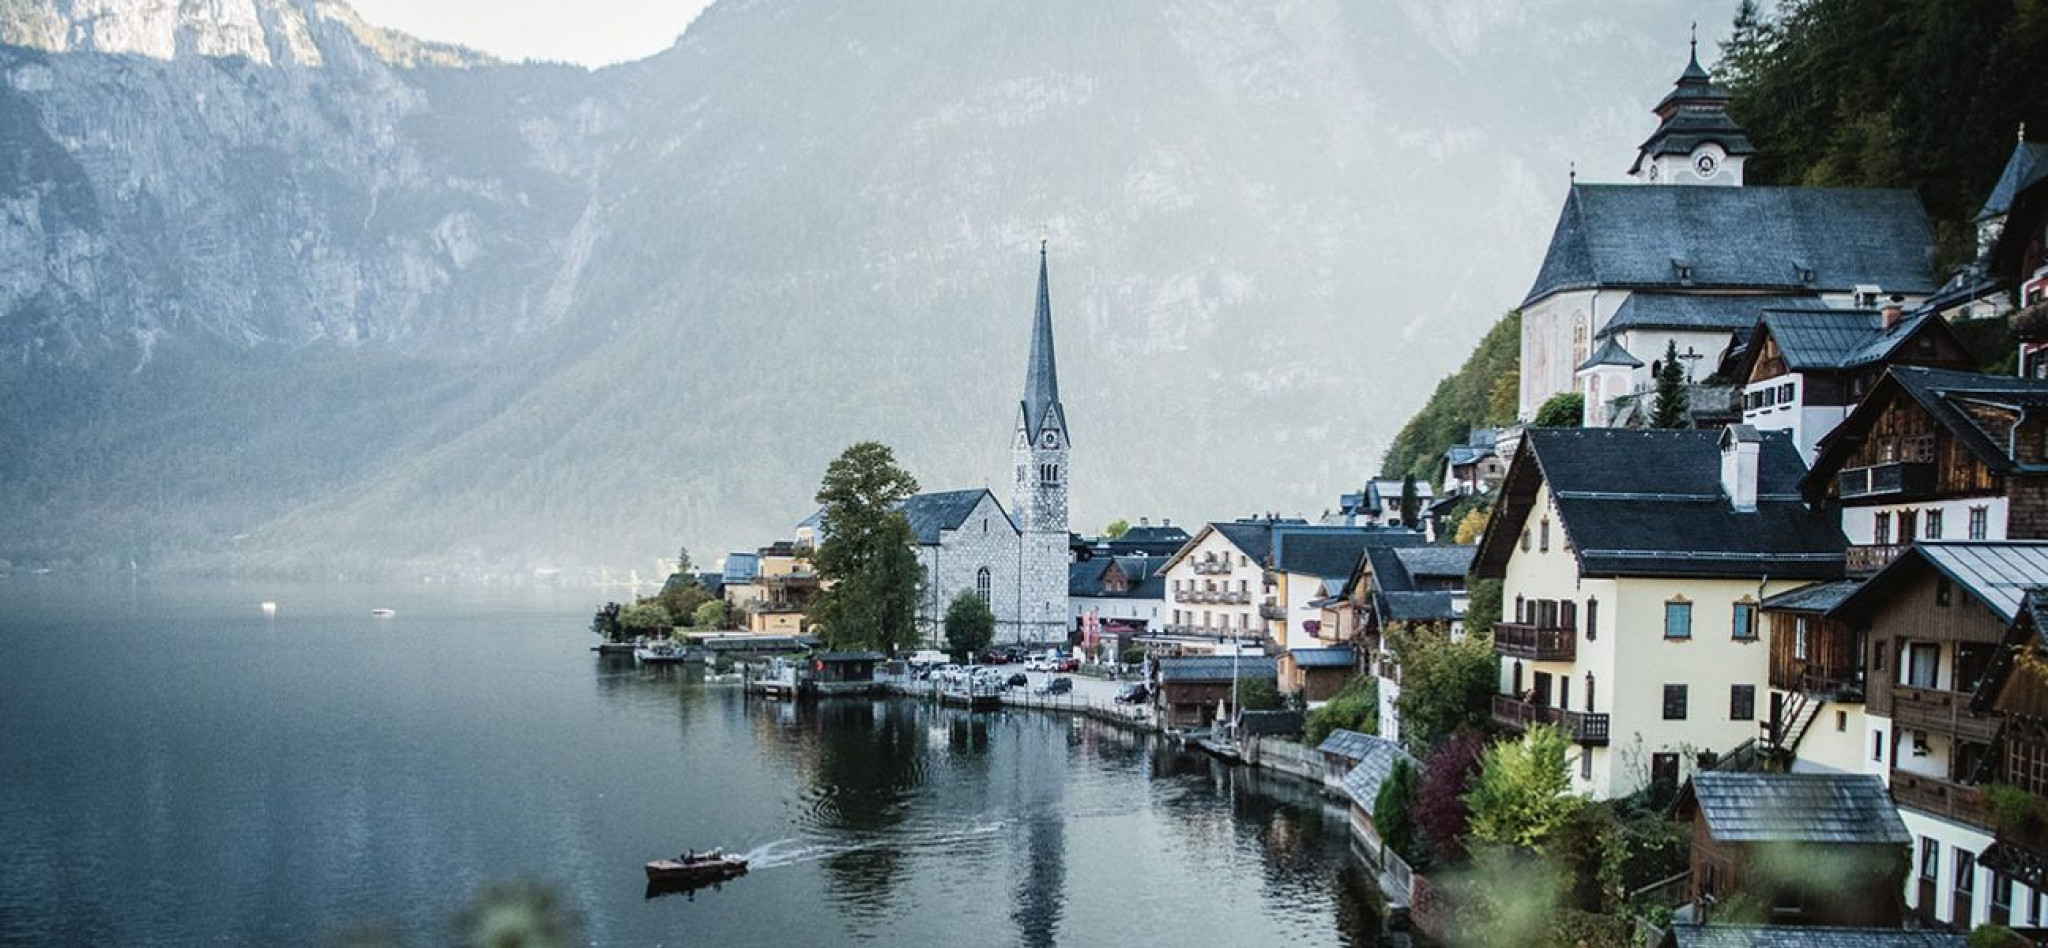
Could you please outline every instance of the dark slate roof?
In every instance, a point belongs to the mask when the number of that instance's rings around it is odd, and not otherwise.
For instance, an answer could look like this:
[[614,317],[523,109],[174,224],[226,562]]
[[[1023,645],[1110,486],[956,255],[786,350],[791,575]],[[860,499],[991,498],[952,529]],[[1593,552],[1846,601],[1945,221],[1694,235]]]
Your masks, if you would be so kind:
[[1296,666],[1303,668],[1350,668],[1356,665],[1355,654],[1352,647],[1346,646],[1292,650],[1288,653]]
[[2014,457],[2007,450],[2007,430],[1987,431],[1987,420],[1973,417],[1964,406],[1975,404],[2016,419],[2010,408],[2048,409],[2048,381],[2012,376],[1991,375],[1915,366],[1892,366],[1843,422],[1821,440],[1813,469],[1802,487],[1811,497],[1823,497],[1830,482],[1840,473],[1856,443],[1899,396],[1916,402],[1995,473],[2048,471],[2048,464]]
[[1976,218],[1978,222],[2009,212],[2014,199],[2021,193],[2048,176],[2048,143],[2034,143],[2019,141],[2011,155],[2001,175]]
[[1424,592],[1381,592],[1376,598],[1376,606],[1383,619],[1391,621],[1426,622],[1438,622],[1453,621],[1462,615],[1454,604],[1463,593],[1448,591],[1428,591]]
[[1790,371],[1833,370],[1855,368],[1884,360],[1908,340],[1940,319],[1928,311],[1907,316],[1888,330],[1883,326],[1881,313],[1858,310],[1795,311],[1771,310],[1764,313],[1761,324],[1769,331]]
[[1434,545],[1395,549],[1392,554],[1411,577],[1452,578],[1463,578],[1469,571],[1477,547],[1472,545]]
[[[922,493],[907,499],[899,508],[904,512],[919,543],[925,545],[934,545],[940,542],[942,530],[957,530],[973,512],[983,496],[993,496],[987,488]],[[1005,520],[1014,531],[1017,527],[1004,511]]]
[[1370,752],[1375,742],[1384,740],[1378,737],[1344,729],[1336,729],[1330,733],[1317,749],[1321,753],[1338,756],[1355,763],[1360,760]]
[[1177,526],[1146,526],[1132,526],[1116,541],[1131,543],[1184,543],[1191,538],[1185,529]]
[[1848,928],[1803,926],[1705,925],[1679,924],[1670,929],[1677,948],[1965,948],[1970,943],[1967,933],[1917,929]]
[[1029,358],[1023,398],[1021,404],[1022,424],[1034,442],[1049,416],[1064,432],[1067,428],[1059,396],[1045,247],[1041,244],[1041,260]]
[[1844,579],[1830,582],[1815,583],[1765,598],[1761,604],[1765,610],[1816,613],[1828,613],[1835,609],[1862,585],[1862,579]]
[[1286,735],[1300,734],[1304,728],[1305,718],[1304,712],[1297,710],[1245,710],[1239,716],[1236,726],[1237,734],[1253,736]]
[[1846,617],[1859,616],[1884,601],[1884,595],[1920,570],[1930,568],[1939,571],[2009,624],[2016,617],[2024,594],[2031,588],[2048,586],[2048,541],[1954,541],[1924,540],[1910,546],[1839,605],[1833,614]]
[[883,653],[878,651],[828,651],[819,653],[814,656],[818,661],[828,663],[847,663],[874,662],[886,660],[887,656]]
[[[1603,343],[1590,357],[1576,367],[1575,372],[1601,365],[1613,365],[1631,368],[1640,368],[1645,364],[1625,350],[1613,335],[1606,335]],[[1629,305],[1625,301],[1624,310]]]
[[[1874,284],[1893,292],[1931,292],[1938,285],[1932,269],[1933,234],[1918,197],[1910,190],[1575,184],[1564,204],[1545,258],[1523,306],[1564,290],[1595,288],[1713,288],[1779,290],[1802,293],[1849,290],[1860,284]],[[1690,266],[1690,279],[1680,279],[1678,263]],[[1802,270],[1811,272],[1811,282],[1802,279]]]
[[1159,659],[1157,667],[1161,683],[1227,683],[1236,678],[1256,678],[1277,679],[1277,663],[1273,658],[1254,656],[1197,656]]
[[1272,567],[1283,571],[1327,578],[1347,578],[1356,567],[1364,551],[1369,548],[1390,548],[1422,545],[1427,539],[1419,532],[1405,529],[1372,527],[1285,527],[1274,530]]
[[1266,521],[1240,521],[1211,523],[1209,526],[1222,535],[1255,563],[1266,564],[1271,554],[1273,524]]
[[[1114,598],[1127,599],[1164,598],[1165,582],[1160,569],[1167,562],[1163,557],[1117,556],[1069,563],[1069,596],[1087,598]],[[1111,593],[1104,588],[1104,577],[1111,563],[1116,564],[1131,582],[1125,593]]]
[[1912,840],[1881,780],[1873,775],[1798,773],[1747,773],[1704,771],[1694,775],[1682,807],[1695,807],[1715,839],[1725,842],[1792,842],[1842,844],[1903,844]]
[[1413,757],[1396,742],[1374,736],[1362,735],[1368,741],[1358,762],[1342,779],[1344,788],[1355,803],[1370,812],[1374,806],[1380,788],[1398,761],[1405,760],[1412,766],[1419,766]]
[[[1453,466],[1461,466],[1473,463],[1486,457],[1492,456],[1496,453],[1493,445],[1452,445],[1446,452],[1446,457]],[[1345,499],[1354,496],[1346,494]]]
[[1709,295],[1673,293],[1633,293],[1621,305],[1606,325],[1599,330],[1599,335],[1610,339],[1623,331],[1649,328],[1732,332],[1747,337],[1766,310],[1825,311],[1829,307],[1816,296]]
[[1499,576],[1527,524],[1537,487],[1547,482],[1561,516],[1563,533],[1585,576],[1773,577],[1783,579],[1833,579],[1842,576],[1846,543],[1836,517],[1809,508],[1796,490],[1805,468],[1787,432],[1761,433],[1756,510],[1736,511],[1721,489],[1720,430],[1528,429],[1504,486],[1502,503],[1490,525],[1474,567],[1489,576]]

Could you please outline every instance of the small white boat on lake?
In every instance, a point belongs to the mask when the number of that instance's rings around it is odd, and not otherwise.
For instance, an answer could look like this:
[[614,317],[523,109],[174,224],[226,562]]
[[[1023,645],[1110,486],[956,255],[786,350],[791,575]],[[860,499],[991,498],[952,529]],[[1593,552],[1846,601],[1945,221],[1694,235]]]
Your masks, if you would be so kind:
[[388,608],[374,608],[370,614],[374,617],[383,618],[387,618],[395,616],[395,610]]

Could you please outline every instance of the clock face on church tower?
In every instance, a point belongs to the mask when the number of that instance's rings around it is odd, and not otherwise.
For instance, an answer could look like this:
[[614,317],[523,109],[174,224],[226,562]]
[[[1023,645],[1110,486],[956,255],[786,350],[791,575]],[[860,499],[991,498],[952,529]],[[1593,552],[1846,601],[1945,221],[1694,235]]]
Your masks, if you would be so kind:
[[1711,153],[1703,153],[1694,158],[1694,169],[1702,177],[1712,177],[1718,169],[1717,159]]
[[1045,432],[1041,440],[1043,449],[1054,449],[1058,447],[1058,436],[1056,432],[1050,430]]

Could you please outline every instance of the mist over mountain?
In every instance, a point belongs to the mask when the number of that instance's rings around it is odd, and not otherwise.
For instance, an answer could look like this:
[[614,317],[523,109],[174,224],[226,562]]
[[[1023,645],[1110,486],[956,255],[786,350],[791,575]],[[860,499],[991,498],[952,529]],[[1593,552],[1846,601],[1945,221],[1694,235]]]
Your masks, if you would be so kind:
[[1064,399],[1075,431],[1075,527],[1141,514],[1194,520],[1268,509],[1313,513],[1372,471],[1389,437],[1528,283],[1574,160],[1590,179],[1618,178],[1684,57],[1682,5],[1436,3],[848,4],[817,0],[719,0],[670,51],[610,70],[507,63],[370,27],[332,0],[243,0],[201,5],[122,0],[0,0],[0,319],[0,558],[324,574],[647,563],[682,542],[708,556],[780,536],[807,511],[823,464],[853,439],[886,440],[929,488],[1007,483],[1008,438],[1022,379],[1038,237],[1048,237]]

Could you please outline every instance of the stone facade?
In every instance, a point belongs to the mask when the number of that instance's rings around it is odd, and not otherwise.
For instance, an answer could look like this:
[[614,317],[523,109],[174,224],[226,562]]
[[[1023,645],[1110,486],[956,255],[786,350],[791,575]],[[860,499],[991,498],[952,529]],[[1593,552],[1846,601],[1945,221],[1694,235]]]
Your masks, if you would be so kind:
[[[921,638],[935,644],[942,643],[944,614],[952,601],[961,591],[986,591],[991,609],[997,619],[996,642],[1032,641],[1019,622],[1021,589],[1018,582],[1021,536],[1014,522],[991,493],[986,493],[957,527],[940,531],[938,544],[921,543],[916,550],[927,581],[920,602],[918,622]],[[986,587],[981,576],[987,571]]]

